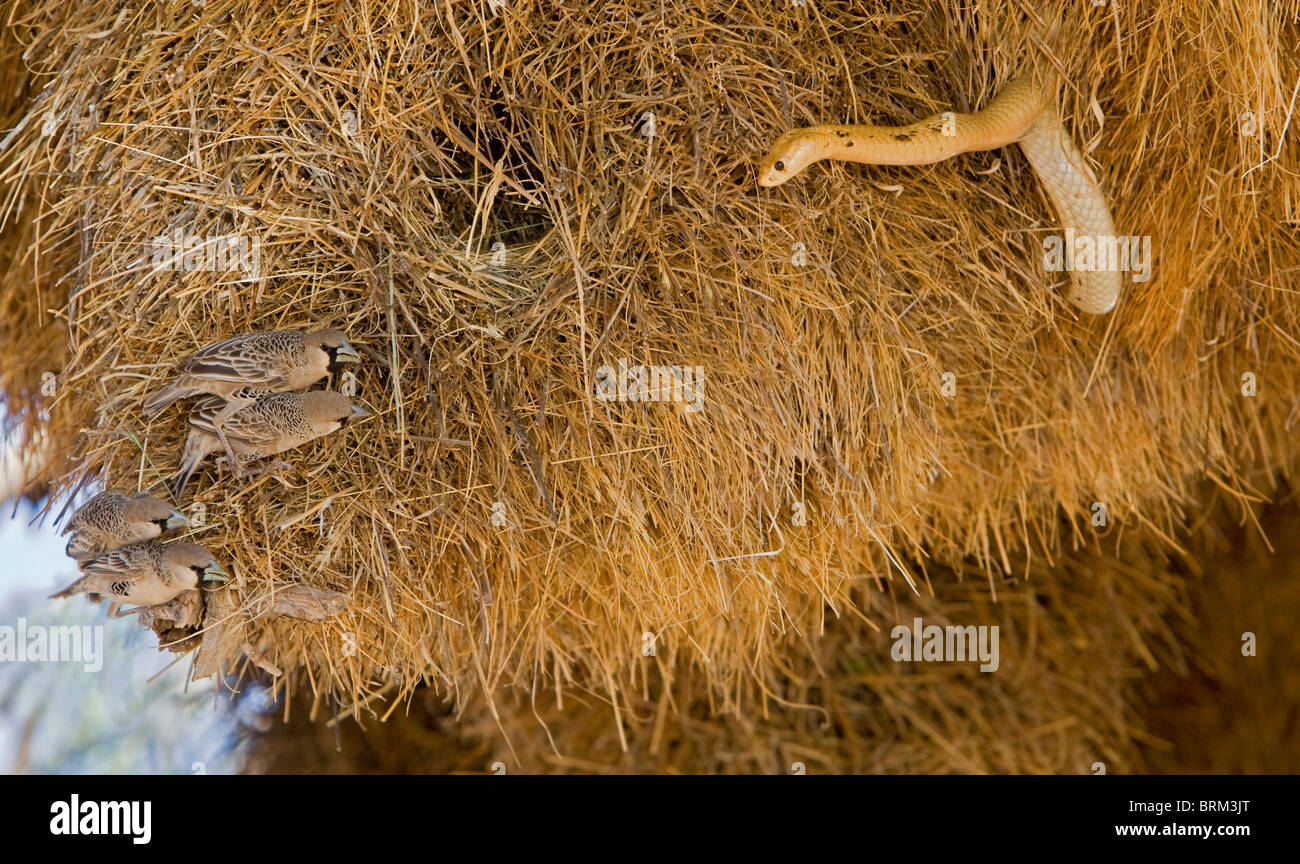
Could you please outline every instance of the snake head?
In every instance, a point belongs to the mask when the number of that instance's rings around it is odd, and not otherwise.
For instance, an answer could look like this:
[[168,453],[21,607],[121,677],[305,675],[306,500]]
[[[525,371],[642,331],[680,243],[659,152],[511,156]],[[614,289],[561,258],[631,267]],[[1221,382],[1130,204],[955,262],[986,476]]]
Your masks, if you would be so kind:
[[813,162],[821,158],[820,149],[816,136],[808,134],[808,130],[792,130],[779,137],[767,154],[759,163],[758,184],[764,187],[772,187],[780,185],[793,177]]

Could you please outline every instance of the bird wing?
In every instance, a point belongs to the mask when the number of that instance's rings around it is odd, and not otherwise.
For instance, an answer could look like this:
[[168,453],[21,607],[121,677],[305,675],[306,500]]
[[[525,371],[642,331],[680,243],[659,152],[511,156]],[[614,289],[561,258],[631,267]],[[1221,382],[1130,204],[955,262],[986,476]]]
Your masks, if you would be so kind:
[[[228,441],[238,442],[253,448],[278,440],[284,432],[275,423],[270,409],[276,397],[290,394],[278,394],[259,399],[256,403],[239,411],[222,423],[222,429]],[[190,416],[189,424],[194,428],[214,436],[218,434],[214,419],[224,404],[211,400],[204,400]]]
[[176,371],[199,379],[253,385],[272,385],[282,380],[285,361],[282,352],[284,339],[279,331],[238,335],[202,348],[181,362]]
[[106,553],[86,563],[81,569],[85,575],[108,576],[126,574],[136,569],[138,565],[128,549],[120,548]]
[[94,587],[98,591],[120,597],[128,597],[132,588],[141,578],[140,562],[128,552],[119,549],[109,552],[94,559],[82,566],[83,579],[78,583]]
[[67,556],[79,561],[94,554],[101,547],[101,541],[96,538],[92,538],[89,533],[77,533],[72,536],[64,549]]

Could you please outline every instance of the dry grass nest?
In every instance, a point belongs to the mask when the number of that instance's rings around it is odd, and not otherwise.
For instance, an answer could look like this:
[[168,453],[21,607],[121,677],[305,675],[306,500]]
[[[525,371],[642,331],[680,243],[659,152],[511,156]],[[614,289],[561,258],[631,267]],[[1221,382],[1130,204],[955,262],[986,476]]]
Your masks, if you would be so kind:
[[[1007,721],[1055,732],[1069,693],[1121,679],[1125,663],[1154,663],[1174,589],[1139,579],[1119,593],[1078,576],[1078,560],[1114,559],[1130,540],[1156,557],[1183,551],[1180,535],[1202,512],[1206,487],[1245,519],[1294,465],[1300,398],[1300,308],[1295,295],[1300,166],[1285,131],[1294,107],[1296,4],[1237,0],[1227,6],[947,3],[906,10],[880,4],[492,4],[174,2],[120,10],[117,3],[44,1],[9,5],[0,81],[0,378],[11,435],[47,448],[53,514],[86,483],[148,487],[175,468],[185,429],[175,409],[145,424],[138,408],[183,353],[251,328],[339,326],[364,353],[355,392],[374,417],[291,454],[292,470],[239,483],[205,466],[180,505],[205,504],[207,525],[193,532],[237,577],[208,596],[204,625],[163,642],[199,651],[195,673],[261,674],[333,715],[390,714],[421,684],[495,722],[531,722],[573,692],[620,717],[660,681],[670,716],[700,702],[735,717],[792,701],[786,681],[811,677],[831,646],[856,645],[871,670],[889,655],[883,633],[962,578],[972,582],[971,616],[1011,626],[1027,580],[1070,601],[1052,605],[1036,646],[1075,687],[1027,672],[977,677],[939,700],[1008,686],[1036,707]],[[818,166],[779,189],[759,190],[753,163],[783,129],[818,122],[905,122],[952,107],[972,111],[1031,59],[1063,70],[1062,116],[1092,161],[1122,233],[1151,237],[1155,263],[1108,317],[1078,317],[1040,261],[1056,217],[1018,150],[976,153],[924,168]],[[596,371],[623,358],[631,364],[701,366],[703,407],[596,399]],[[243,236],[260,250],[257,273],[158,268],[149,250],[178,231],[188,237]],[[1111,602],[1133,603],[1104,670],[1067,663],[1078,641],[1116,639],[1113,627],[1076,628],[1069,615],[1102,621]],[[1021,759],[950,758],[949,767],[1077,765],[1088,748],[1065,746]],[[885,679],[862,671],[860,700],[882,700],[930,672],[893,668]],[[1095,739],[1124,728],[1124,704],[1107,696],[1093,705]],[[693,696],[673,702],[673,682],[691,680]],[[1055,20],[1060,28],[1048,43],[1030,33]]]

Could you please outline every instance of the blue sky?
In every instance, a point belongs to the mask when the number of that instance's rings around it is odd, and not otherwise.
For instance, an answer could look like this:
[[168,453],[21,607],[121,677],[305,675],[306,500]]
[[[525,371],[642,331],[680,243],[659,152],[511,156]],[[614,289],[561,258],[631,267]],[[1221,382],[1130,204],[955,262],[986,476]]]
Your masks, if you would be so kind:
[[18,633],[21,627],[71,625],[102,629],[102,669],[90,670],[84,662],[0,661],[0,772],[10,773],[19,768],[29,773],[229,773],[238,771],[244,745],[235,748],[236,722],[225,695],[214,698],[211,680],[185,685],[192,656],[158,652],[155,634],[142,628],[134,617],[107,619],[105,605],[93,606],[83,597],[51,601],[48,596],[76,579],[76,567],[63,553],[65,541],[51,524],[52,516],[28,528],[35,511],[29,504],[20,504],[15,515],[13,501],[0,504],[0,625]]

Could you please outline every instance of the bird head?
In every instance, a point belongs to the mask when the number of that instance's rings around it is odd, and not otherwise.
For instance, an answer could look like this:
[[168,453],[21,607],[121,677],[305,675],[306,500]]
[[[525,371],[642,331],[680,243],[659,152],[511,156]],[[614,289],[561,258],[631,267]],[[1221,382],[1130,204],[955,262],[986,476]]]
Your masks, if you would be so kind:
[[183,542],[168,544],[163,554],[163,563],[169,574],[181,584],[196,586],[203,581],[225,582],[230,578],[227,572],[207,549],[196,544]]
[[127,500],[124,514],[126,523],[138,537],[147,538],[155,537],[168,530],[186,527],[190,524],[188,518],[173,508],[165,501],[147,493],[138,493]]
[[304,394],[303,405],[307,420],[317,434],[327,434],[342,427],[352,420],[367,416],[370,413],[360,406],[354,405],[348,397],[332,391],[312,391]]
[[337,371],[343,364],[360,362],[361,356],[347,340],[345,334],[335,329],[323,329],[310,333],[306,338],[308,350],[320,350],[326,355],[328,370],[332,373]]

